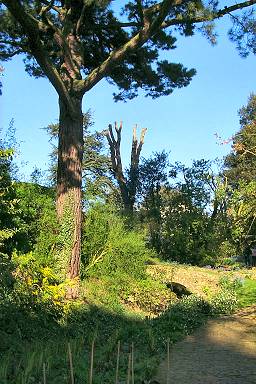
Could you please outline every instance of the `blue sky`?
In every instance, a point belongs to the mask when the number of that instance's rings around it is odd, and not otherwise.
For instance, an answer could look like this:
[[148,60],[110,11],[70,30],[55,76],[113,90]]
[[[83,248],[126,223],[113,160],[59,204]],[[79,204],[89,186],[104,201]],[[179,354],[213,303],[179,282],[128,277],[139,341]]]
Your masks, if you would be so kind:
[[[83,105],[84,111],[91,109],[93,116],[95,130],[105,129],[109,123],[122,120],[124,125],[123,132],[123,145],[122,149],[125,161],[129,161],[132,127],[137,123],[139,128],[146,127],[148,128],[142,155],[146,157],[155,151],[160,151],[164,149],[171,152],[169,160],[191,164],[191,160],[203,158],[208,159],[220,158],[229,152],[231,146],[221,146],[216,143],[215,132],[226,139],[239,129],[239,120],[237,112],[246,103],[250,93],[255,91],[256,87],[255,66],[255,58],[252,54],[244,60],[240,57],[234,45],[228,39],[226,35],[228,22],[222,20],[218,25],[217,30],[219,34],[217,46],[212,47],[203,36],[197,34],[193,37],[177,39],[177,48],[168,53],[167,57],[174,62],[180,62],[188,68],[195,68],[198,72],[188,87],[176,90],[172,95],[153,100],[142,95],[132,101],[125,103],[113,103],[112,94],[116,89],[103,81],[85,95]],[[17,57],[8,63],[4,63],[3,94],[0,98],[0,128],[6,128],[13,117],[17,134],[17,140],[21,142],[19,160],[22,164],[20,171],[26,178],[31,173],[35,166],[43,170],[47,169],[50,147],[47,134],[42,128],[53,122],[57,122],[58,116],[58,100],[55,91],[47,80],[43,79],[38,80],[30,77],[25,72],[21,57]]]

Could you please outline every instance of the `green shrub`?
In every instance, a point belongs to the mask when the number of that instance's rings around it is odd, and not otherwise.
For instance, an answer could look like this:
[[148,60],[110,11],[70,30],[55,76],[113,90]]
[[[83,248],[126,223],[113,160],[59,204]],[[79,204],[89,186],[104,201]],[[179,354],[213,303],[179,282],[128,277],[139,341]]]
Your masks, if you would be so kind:
[[133,308],[136,307],[144,311],[154,314],[158,314],[164,312],[170,305],[172,303],[177,300],[176,295],[168,289],[165,285],[158,281],[155,281],[149,278],[138,281],[130,282],[128,285],[124,283],[120,290],[119,294],[122,301],[126,304]]
[[32,303],[34,305],[47,302],[55,304],[61,304],[65,294],[64,284],[60,284],[57,277],[52,268],[48,265],[40,263],[31,251],[30,253],[23,255],[13,254],[12,260],[16,268],[14,272],[15,281],[14,288],[16,295],[22,300],[28,300],[27,305]]
[[141,233],[126,229],[123,219],[108,206],[104,206],[101,204],[95,204],[89,211],[86,217],[83,233],[82,256],[83,264],[82,275],[98,276],[107,276],[125,273],[136,278],[144,278],[146,268],[145,263],[148,258],[154,256],[154,253],[146,247],[143,236]]
[[159,314],[163,312],[168,308],[170,304],[177,300],[176,295],[172,292],[163,284],[150,278],[146,278],[141,280],[137,280],[127,274],[123,273],[115,276],[104,277],[100,279],[92,278],[85,282],[83,287],[84,299],[95,305],[106,308],[117,313],[120,312],[125,312],[125,310],[138,312],[138,309],[142,313]]
[[236,293],[232,290],[228,289],[223,289],[211,299],[210,304],[212,308],[212,314],[230,314],[235,311],[238,307],[238,301]]
[[18,252],[22,254],[26,254],[33,250],[38,258],[45,262],[51,259],[56,242],[58,232],[58,228],[55,205],[55,192],[53,188],[44,187],[34,183],[17,183],[16,185],[18,200],[19,198],[19,213],[17,216],[16,223],[18,230],[13,239],[15,242],[15,247]]
[[10,296],[12,292],[13,286],[15,281],[13,275],[14,266],[12,262],[8,256],[4,254],[0,253],[0,301],[6,300],[8,296]]
[[241,287],[242,287],[244,283],[244,279],[242,279],[238,277],[233,278],[229,276],[221,276],[219,280],[219,285],[222,289],[226,290],[230,290],[232,291],[236,290]]
[[13,184],[12,179],[12,159],[14,152],[11,148],[5,148],[5,146],[2,139],[0,137],[0,204],[0,252],[10,255],[12,250],[12,239],[16,232],[17,231],[15,219],[18,212],[17,207],[17,198],[16,191]]
[[10,265],[7,265],[6,276],[7,282],[12,285],[9,289],[5,281],[5,295],[0,303],[0,329],[9,333],[18,333],[23,338],[35,337],[35,333],[47,334],[46,329],[57,327],[57,321],[61,318],[64,307],[64,303],[65,289],[64,284],[59,284],[51,267],[40,264],[32,253],[24,255],[14,254],[12,258],[12,267],[10,276]]
[[227,264],[227,260],[229,260],[230,263],[231,261],[233,256],[237,254],[237,250],[235,246],[232,241],[228,240],[224,240],[226,241],[222,241],[218,246],[216,250],[216,263],[214,264],[223,265]]

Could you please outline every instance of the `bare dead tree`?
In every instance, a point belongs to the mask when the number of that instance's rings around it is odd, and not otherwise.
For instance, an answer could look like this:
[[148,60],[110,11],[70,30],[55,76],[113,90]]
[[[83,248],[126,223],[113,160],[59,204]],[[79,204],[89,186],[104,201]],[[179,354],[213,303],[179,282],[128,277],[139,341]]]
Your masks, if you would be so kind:
[[136,194],[138,183],[138,173],[139,161],[142,148],[144,141],[145,136],[147,129],[145,128],[142,129],[139,142],[137,136],[137,124],[133,129],[133,134],[131,154],[131,160],[127,178],[125,175],[123,169],[120,146],[121,148],[121,143],[122,121],[118,127],[117,122],[115,122],[114,127],[116,134],[116,138],[111,123],[106,131],[106,136],[109,144],[111,156],[112,171],[117,182],[119,187],[122,200],[125,210],[129,212],[133,211],[135,202]]

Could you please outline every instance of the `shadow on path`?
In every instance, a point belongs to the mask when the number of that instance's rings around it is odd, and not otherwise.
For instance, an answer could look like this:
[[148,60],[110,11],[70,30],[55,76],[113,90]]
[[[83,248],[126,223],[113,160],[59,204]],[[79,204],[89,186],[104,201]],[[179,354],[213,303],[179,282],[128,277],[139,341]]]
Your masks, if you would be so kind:
[[203,327],[197,330],[194,334],[189,336],[184,340],[174,345],[171,350],[170,357],[170,369],[167,375],[167,360],[160,365],[156,379],[161,384],[256,384],[256,306],[254,306],[243,310],[232,316],[211,320]]

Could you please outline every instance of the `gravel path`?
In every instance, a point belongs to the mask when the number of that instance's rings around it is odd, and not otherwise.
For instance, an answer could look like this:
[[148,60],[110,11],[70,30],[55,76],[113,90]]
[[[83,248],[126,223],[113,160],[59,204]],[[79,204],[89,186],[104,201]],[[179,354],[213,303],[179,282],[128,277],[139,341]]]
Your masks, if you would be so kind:
[[256,305],[243,310],[232,316],[224,317],[210,321],[203,327],[198,330],[192,335],[188,336],[185,340],[174,345],[171,350],[170,357],[170,369],[167,376],[167,362],[165,361],[160,365],[156,379],[161,384],[256,384]]

